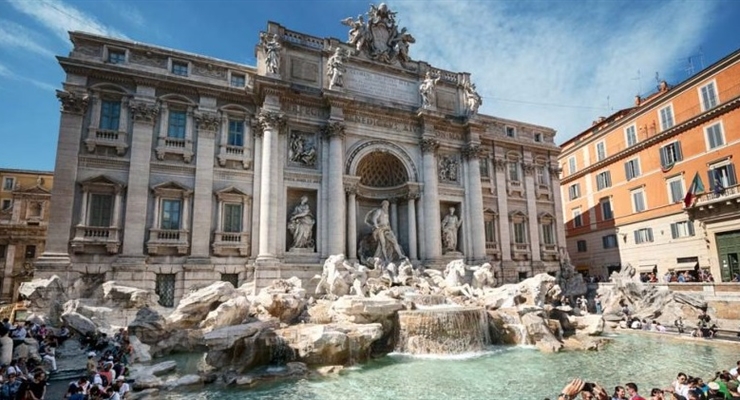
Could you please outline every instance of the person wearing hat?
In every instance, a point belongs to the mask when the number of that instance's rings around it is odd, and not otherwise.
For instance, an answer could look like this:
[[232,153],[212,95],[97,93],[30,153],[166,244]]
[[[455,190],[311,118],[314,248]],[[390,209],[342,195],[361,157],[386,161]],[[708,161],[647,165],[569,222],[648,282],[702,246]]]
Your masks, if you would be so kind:
[[131,393],[130,385],[125,381],[125,377],[122,375],[117,377],[114,384],[114,388],[116,389],[119,394],[121,399],[125,399],[128,398],[130,391]]
[[707,384],[708,388],[707,397],[708,400],[724,400],[725,398],[725,394],[720,391],[721,388],[719,383],[715,381],[712,381]]
[[7,380],[0,388],[0,400],[12,400],[16,399],[17,393],[21,385],[21,381],[18,380],[15,372],[13,372],[8,374]]

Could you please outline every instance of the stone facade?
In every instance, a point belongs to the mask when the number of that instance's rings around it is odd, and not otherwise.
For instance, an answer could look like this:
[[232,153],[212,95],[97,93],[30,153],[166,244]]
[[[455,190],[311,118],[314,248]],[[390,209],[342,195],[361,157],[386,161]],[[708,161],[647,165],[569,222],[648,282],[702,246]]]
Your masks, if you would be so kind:
[[43,253],[48,223],[53,176],[52,172],[8,169],[0,169],[0,228],[0,267],[2,271],[0,289],[0,300],[5,301],[14,301],[17,296],[17,290],[21,282],[28,281],[33,278],[33,262]]
[[[349,20],[351,41],[307,36],[270,22],[255,48],[257,66],[248,66],[141,44],[75,32],[71,34],[74,50],[59,60],[68,77],[58,95],[62,104],[51,231],[47,251],[37,265],[41,274],[65,272],[69,280],[85,274],[103,274],[124,284],[157,290],[161,298],[178,300],[186,289],[222,279],[264,287],[274,279],[296,276],[306,280],[321,271],[321,264],[329,255],[343,253],[352,261],[363,258],[358,248],[373,236],[367,217],[387,199],[389,223],[402,251],[413,263],[436,267],[458,257],[475,264],[490,259],[496,266],[496,274],[508,282],[559,268],[559,246],[564,246],[554,130],[549,128],[477,114],[481,102],[469,74],[439,70],[425,62],[411,60],[408,47],[415,39],[395,25],[394,13],[382,8],[371,8],[367,24]],[[451,206],[462,221],[457,234],[457,251],[443,254],[441,223]],[[355,29],[365,30],[361,42]]]

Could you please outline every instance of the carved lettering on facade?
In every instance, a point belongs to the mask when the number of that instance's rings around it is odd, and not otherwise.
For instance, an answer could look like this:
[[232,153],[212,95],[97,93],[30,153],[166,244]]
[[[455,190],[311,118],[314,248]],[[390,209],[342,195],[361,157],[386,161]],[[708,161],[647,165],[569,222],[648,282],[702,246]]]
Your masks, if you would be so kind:
[[386,128],[395,131],[401,131],[405,132],[418,133],[419,131],[418,127],[412,124],[394,120],[385,118],[378,118],[356,114],[345,114],[345,121],[350,122],[359,123],[365,125]]
[[464,141],[464,133],[460,132],[438,131],[436,133],[438,138],[444,139],[460,141]]
[[291,103],[290,103],[285,105],[282,109],[287,113],[300,116],[305,116],[325,120],[330,116],[329,111],[319,107],[312,107]]
[[359,94],[374,97],[379,99],[393,101],[411,105],[415,105],[419,104],[418,82],[406,80],[348,67],[345,77],[345,89]]

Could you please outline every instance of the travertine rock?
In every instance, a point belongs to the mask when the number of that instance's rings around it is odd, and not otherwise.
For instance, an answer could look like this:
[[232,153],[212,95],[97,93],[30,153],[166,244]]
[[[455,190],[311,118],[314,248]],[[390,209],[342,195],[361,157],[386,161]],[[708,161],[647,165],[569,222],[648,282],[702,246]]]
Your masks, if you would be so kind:
[[225,370],[233,370],[240,373],[254,367],[268,364],[271,360],[273,353],[273,347],[278,347],[279,343],[275,339],[275,335],[273,331],[278,325],[276,321],[258,321],[250,323],[232,326],[217,328],[205,334],[203,340],[208,349],[205,361],[211,366]]
[[370,355],[372,343],[379,339],[383,336],[383,328],[379,323],[367,324],[337,323],[326,325],[304,324],[287,327],[276,331],[277,335],[284,340],[287,345],[295,351],[296,359],[309,365],[348,365],[366,360]]
[[250,306],[248,299],[243,296],[237,296],[222,303],[214,310],[208,313],[205,319],[201,322],[199,326],[204,332],[208,332],[216,328],[240,324],[249,316]]
[[103,284],[103,301],[109,306],[113,308],[138,308],[155,306],[159,299],[157,295],[150,291],[126,286],[118,285],[113,281],[108,281]]
[[292,278],[289,280],[277,280],[271,285],[262,289],[258,295],[254,300],[254,306],[258,314],[259,318],[264,320],[274,318],[278,318],[281,322],[290,323],[295,322],[298,317],[304,312],[306,305],[305,295],[306,295],[305,289],[301,287],[300,280]]
[[170,329],[188,329],[197,327],[206,317],[209,313],[223,303],[234,297],[235,290],[232,284],[228,282],[216,282],[206,287],[195,291],[184,296],[173,313],[166,318],[167,326]]

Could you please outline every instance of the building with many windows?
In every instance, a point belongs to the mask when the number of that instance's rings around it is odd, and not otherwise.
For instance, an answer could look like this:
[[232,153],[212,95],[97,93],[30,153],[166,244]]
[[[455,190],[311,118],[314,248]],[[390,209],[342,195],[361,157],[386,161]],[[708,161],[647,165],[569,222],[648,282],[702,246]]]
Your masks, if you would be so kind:
[[29,280],[33,277],[33,263],[44,250],[48,221],[53,177],[52,172],[9,169],[0,169],[0,228],[0,267],[2,272],[0,284],[0,300],[5,301],[15,300],[17,289],[21,282]]
[[655,93],[646,98],[636,97],[635,106],[594,122],[593,126],[563,144],[559,162],[563,169],[562,189],[568,251],[577,267],[594,275],[604,276],[623,265],[630,264],[640,272],[656,271],[661,277],[669,271],[688,271],[698,267],[711,271],[716,280],[728,281],[740,271],[740,192],[736,170],[740,148],[740,52],[739,50],[675,86],[662,82]]
[[327,256],[342,253],[350,260],[367,263],[373,257],[438,267],[460,257],[471,263],[493,262],[496,274],[502,281],[514,281],[537,273],[558,271],[563,236],[556,147],[553,129],[476,113],[481,102],[469,74],[440,70],[409,57],[407,31],[396,26],[393,12],[374,7],[377,38],[393,36],[395,41],[317,38],[270,23],[256,48],[256,67],[142,44],[76,32],[70,34],[74,47],[69,56],[58,58],[68,77],[58,95],[62,104],[49,244],[36,269],[43,275],[59,274],[70,281],[89,274],[148,289],[155,289],[164,305],[172,306],[187,288],[220,280],[264,286],[276,278],[296,276],[307,280],[320,272]]

